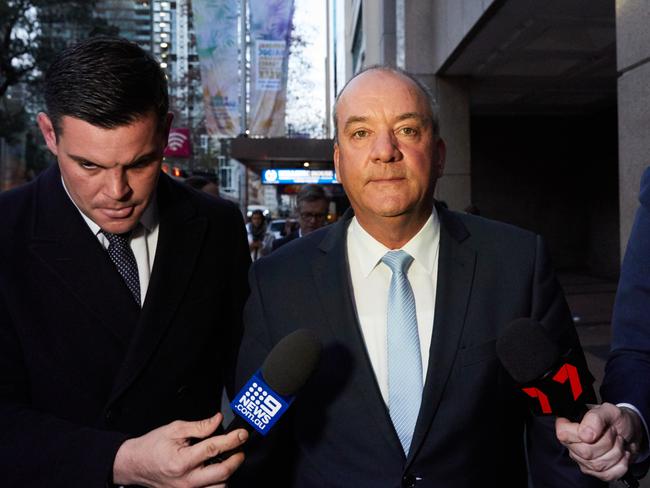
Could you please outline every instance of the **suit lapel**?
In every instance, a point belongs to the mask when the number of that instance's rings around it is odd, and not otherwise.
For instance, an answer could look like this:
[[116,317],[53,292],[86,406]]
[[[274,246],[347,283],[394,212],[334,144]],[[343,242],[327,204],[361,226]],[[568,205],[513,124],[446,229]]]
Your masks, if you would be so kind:
[[31,252],[58,277],[64,287],[68,289],[81,306],[89,310],[100,325],[109,331],[126,347],[139,315],[139,309],[129,294],[128,290],[105,251],[65,192],[57,165],[53,165],[38,180],[34,210],[32,239],[29,245]]
[[168,328],[185,295],[185,291],[193,274],[204,239],[208,221],[203,217],[196,215],[196,210],[188,198],[176,189],[167,176],[161,174],[157,192],[159,215],[159,234],[155,258],[148,290],[138,325],[124,362],[115,382],[110,401],[115,400],[137,377],[154,353],[162,337]]
[[367,413],[373,417],[381,435],[390,449],[398,455],[403,452],[399,439],[394,429],[373,370],[365,345],[355,309],[347,259],[346,238],[347,229],[353,214],[349,210],[338,223],[334,225],[319,247],[321,255],[312,261],[312,269],[319,298],[335,337],[348,348],[355,362],[356,372],[353,376],[355,383],[355,391],[360,392],[359,404]]
[[407,460],[407,466],[413,460],[419,448],[426,437],[432,421],[439,404],[455,358],[464,326],[467,307],[473,283],[476,258],[476,251],[463,242],[469,235],[462,222],[452,213],[441,207],[438,210],[441,226],[438,272],[434,324],[428,366],[421,407],[415,430],[410,453]]

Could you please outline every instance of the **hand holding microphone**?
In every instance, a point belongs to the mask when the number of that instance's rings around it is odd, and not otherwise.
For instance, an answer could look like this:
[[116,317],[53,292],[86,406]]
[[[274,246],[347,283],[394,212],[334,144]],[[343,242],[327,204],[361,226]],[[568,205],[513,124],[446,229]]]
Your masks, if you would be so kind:
[[[226,434],[236,429],[245,429],[252,435],[266,436],[271,429],[293,402],[297,393],[311,376],[319,361],[322,345],[314,333],[307,329],[298,329],[280,340],[270,352],[258,372],[254,374],[233,399],[230,405],[235,417],[225,430]],[[233,454],[241,450],[241,446],[234,450],[222,453],[209,461],[209,463],[222,462]]]
[[619,479],[624,486],[632,488],[638,487],[638,481],[627,472],[632,456],[639,450],[639,441],[631,434],[642,432],[641,422],[635,412],[609,404],[597,406],[590,410],[587,405],[597,401],[592,387],[593,379],[582,356],[571,351],[563,351],[546,333],[542,325],[532,319],[522,318],[514,321],[506,328],[497,341],[497,355],[505,369],[520,387],[522,392],[527,396],[533,412],[538,415],[554,415],[558,417],[556,424],[556,434],[560,442],[568,448],[571,458],[576,461],[582,472],[605,481]]

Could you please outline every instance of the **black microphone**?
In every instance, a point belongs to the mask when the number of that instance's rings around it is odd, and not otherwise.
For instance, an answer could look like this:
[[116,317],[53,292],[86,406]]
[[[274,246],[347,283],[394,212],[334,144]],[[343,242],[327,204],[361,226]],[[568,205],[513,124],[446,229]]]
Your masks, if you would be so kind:
[[[536,415],[565,417],[574,422],[579,422],[588,410],[587,404],[597,403],[597,398],[593,386],[594,377],[590,373],[583,355],[573,349],[562,350],[556,342],[550,338],[542,325],[531,318],[520,318],[510,323],[497,339],[496,347],[497,355],[504,368],[517,384],[521,391],[527,396],[532,412]],[[633,488],[638,487],[638,481],[628,473],[620,480],[626,487]]]
[[[316,334],[307,329],[298,329],[281,339],[269,353],[261,367],[248,381],[237,394],[229,405],[236,416],[225,429],[225,434],[241,427],[253,435],[258,434],[266,436],[268,432],[294,401],[296,395],[312,374],[319,362],[322,346]],[[220,462],[241,449],[237,449],[218,455],[209,462]]]

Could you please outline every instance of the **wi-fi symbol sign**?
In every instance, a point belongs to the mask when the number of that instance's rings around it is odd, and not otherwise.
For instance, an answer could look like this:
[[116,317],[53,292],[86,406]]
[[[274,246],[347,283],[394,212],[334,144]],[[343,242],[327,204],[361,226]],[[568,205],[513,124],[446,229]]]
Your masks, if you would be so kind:
[[188,139],[188,135],[180,132],[171,132],[169,136],[168,142],[168,146],[171,150],[176,151],[183,147]]

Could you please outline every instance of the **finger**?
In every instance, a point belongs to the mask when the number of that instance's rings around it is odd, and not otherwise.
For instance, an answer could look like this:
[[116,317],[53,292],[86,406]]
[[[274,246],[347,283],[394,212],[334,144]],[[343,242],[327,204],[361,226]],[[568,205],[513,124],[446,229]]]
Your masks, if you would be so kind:
[[218,413],[211,418],[191,422],[179,421],[173,422],[170,426],[173,430],[174,436],[180,438],[192,438],[203,439],[213,434],[223,419],[222,413]]
[[603,481],[612,481],[620,479],[627,473],[629,464],[629,453],[626,453],[625,459],[608,469],[602,471],[592,470],[580,464],[579,463],[580,468],[583,473],[597,478]]
[[594,460],[607,455],[612,452],[618,452],[619,458],[623,452],[623,443],[621,439],[611,427],[594,443],[577,442],[566,446],[572,451],[582,458],[588,460]]
[[248,438],[248,432],[243,429],[238,429],[227,434],[210,437],[192,446],[187,450],[188,460],[195,465],[203,464],[207,460],[212,458],[222,453],[236,449],[244,443]]
[[205,465],[200,465],[191,472],[188,478],[191,486],[224,486],[227,481],[243,462],[245,458],[244,454],[240,452],[232,455],[227,459],[220,463]]
[[556,436],[560,442],[566,446],[570,445],[569,444],[581,442],[578,432],[579,424],[574,422],[572,422],[565,418],[558,417],[555,424]]
[[578,434],[582,442],[592,443],[600,438],[610,426],[612,426],[621,415],[619,408],[611,404],[605,403],[588,411],[583,418],[578,429]]
[[628,463],[629,453],[624,450],[624,443],[622,437],[618,436],[614,445],[609,451],[597,456],[593,456],[593,450],[588,450],[586,455],[581,453],[579,447],[584,446],[579,444],[572,445],[569,449],[569,456],[580,465],[593,472],[605,472],[614,468],[618,465],[622,465],[627,468]]

